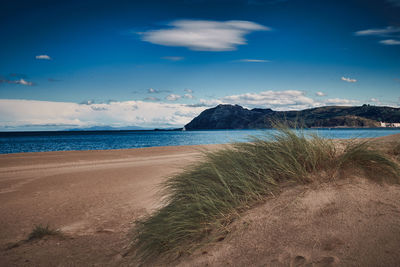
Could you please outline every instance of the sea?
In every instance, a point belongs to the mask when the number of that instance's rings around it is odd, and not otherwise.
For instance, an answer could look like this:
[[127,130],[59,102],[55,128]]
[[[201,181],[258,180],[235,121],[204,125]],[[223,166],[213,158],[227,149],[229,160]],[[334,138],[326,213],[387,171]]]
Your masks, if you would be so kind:
[[[264,130],[212,130],[190,131],[67,131],[13,132],[0,132],[0,154],[28,152],[61,151],[88,150],[127,149],[134,148],[166,146],[191,145],[212,144],[224,144],[228,143],[249,141],[252,137],[266,138],[277,131],[273,129],[268,129]],[[400,133],[400,128],[331,128],[333,129],[324,128],[322,129],[309,129],[301,130],[308,134],[316,134],[322,137],[337,139],[364,138],[385,136]]]

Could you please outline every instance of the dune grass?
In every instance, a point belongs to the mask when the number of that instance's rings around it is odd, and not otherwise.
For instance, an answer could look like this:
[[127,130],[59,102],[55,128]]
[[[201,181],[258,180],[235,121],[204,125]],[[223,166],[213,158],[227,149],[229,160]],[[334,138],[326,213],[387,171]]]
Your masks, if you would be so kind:
[[204,159],[200,162],[191,166],[178,175],[171,177],[162,185],[165,205],[148,217],[142,219],[137,222],[134,229],[134,245],[138,257],[144,262],[157,257],[166,255],[175,257],[189,252],[202,242],[207,241],[217,233],[222,233],[225,227],[236,215],[252,206],[258,201],[278,192],[279,187],[287,183],[302,184],[320,181],[322,179],[338,179],[348,170],[357,170],[365,173],[366,177],[379,181],[386,181],[399,183],[399,169],[396,163],[380,152],[371,148],[367,142],[352,141],[346,143],[344,148],[339,151],[332,140],[321,138],[315,135],[308,136],[301,131],[297,132],[282,127],[276,134],[269,135],[264,138],[254,138],[251,142],[234,144],[227,148],[214,152],[205,153]]
[[45,226],[41,224],[39,224],[34,227],[32,231],[29,235],[27,240],[29,241],[37,239],[41,239],[46,236],[55,235],[61,235],[61,232],[58,230],[50,228],[49,224]]

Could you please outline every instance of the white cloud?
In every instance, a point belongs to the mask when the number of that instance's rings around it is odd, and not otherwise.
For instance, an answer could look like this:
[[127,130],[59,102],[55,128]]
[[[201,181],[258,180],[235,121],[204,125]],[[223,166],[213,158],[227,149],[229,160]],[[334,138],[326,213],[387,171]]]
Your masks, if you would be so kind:
[[379,28],[363,30],[355,32],[355,35],[360,36],[386,36],[392,34],[400,33],[400,27],[389,26],[385,28]]
[[319,96],[326,96],[326,94],[322,92],[316,92],[316,95]]
[[192,99],[195,97],[191,94],[184,94],[184,96],[183,97],[187,99]]
[[341,81],[342,80],[346,82],[353,83],[357,82],[357,80],[355,79],[345,77],[341,77]]
[[188,106],[193,107],[212,107],[217,106],[217,105],[226,103],[218,99],[208,99],[210,100],[203,99],[199,99],[199,102],[197,103],[188,105]]
[[166,57],[162,57],[162,59],[173,61],[180,61],[184,59],[184,57],[176,56],[164,56]]
[[350,105],[358,103],[360,101],[354,100],[345,99],[339,98],[331,98],[333,99],[328,99],[325,101],[324,102],[325,105]]
[[398,40],[390,39],[386,39],[388,40],[381,40],[379,43],[386,45],[400,45],[400,41]]
[[371,98],[370,97],[369,102],[375,103],[373,104],[381,105],[382,103],[379,99],[375,98]]
[[146,91],[149,93],[154,93],[159,94],[157,93],[162,93],[171,92],[168,90],[160,90],[152,88],[150,88]]
[[27,100],[0,99],[0,129],[17,129],[26,126],[53,126],[58,129],[69,127],[88,127],[98,125],[105,125],[117,127],[129,126],[156,127],[181,127],[187,123],[205,109],[205,107],[194,107],[183,104],[169,103],[159,103],[139,101],[135,101],[113,102],[101,104],[80,104],[68,102],[58,102]]
[[269,60],[261,59],[242,59],[237,61],[238,62],[242,62],[257,63],[261,63],[270,62]]
[[194,91],[190,89],[186,88],[185,90],[184,88],[184,91],[190,94],[192,94]]
[[249,93],[237,95],[226,96],[220,99],[214,100],[206,100],[200,99],[200,103],[191,106],[206,106],[208,107],[220,104],[236,104],[250,108],[270,108],[274,110],[298,110],[328,105],[351,105],[360,102],[356,100],[338,98],[334,98],[323,100],[319,99],[317,100],[307,96],[305,92],[297,90],[275,91],[269,90],[271,91],[265,91],[258,93]]
[[18,79],[20,80],[12,80],[4,79],[0,80],[0,84],[1,83],[18,84],[28,86],[33,86],[34,84],[35,83],[26,80],[22,78]]
[[306,96],[305,92],[296,90],[276,91],[269,90],[271,91],[265,91],[258,93],[249,93],[237,95],[226,96],[221,99],[224,103],[237,104],[248,107],[264,107],[272,108],[278,110],[287,110],[309,108],[319,104],[312,99]]
[[38,55],[34,57],[37,59],[51,60],[52,58],[50,56],[46,55]]
[[261,31],[270,30],[270,28],[264,26],[250,21],[234,21],[236,20],[222,22],[202,20],[177,20],[169,24],[170,28],[166,29],[152,30],[139,33],[142,37],[142,40],[155,44],[167,46],[184,47],[192,50],[203,51],[226,51],[235,50],[238,45],[243,45],[247,44],[245,37],[246,34],[255,31]]
[[179,95],[173,94],[171,94],[165,97],[165,99],[169,101],[175,101],[181,98],[181,96]]
[[[359,101],[339,98],[335,98],[319,101],[306,96],[305,92],[296,90],[288,90],[286,91],[268,91],[227,96],[219,99],[201,99],[195,104],[189,104],[136,101],[110,101],[106,103],[96,103],[89,101],[80,104],[68,102],[57,102],[30,100],[0,99],[0,130],[16,130],[29,127],[42,127],[42,129],[61,129],[70,127],[74,128],[96,126],[106,126],[120,127],[127,126],[156,127],[182,127],[207,108],[222,104],[238,104],[250,108],[271,108],[275,110],[297,110],[327,105],[354,105]],[[170,97],[171,102],[182,97],[178,94]],[[153,101],[156,99],[147,99]]]
[[15,83],[23,85],[31,86],[34,84],[31,82],[29,82],[21,78],[20,80],[15,81]]

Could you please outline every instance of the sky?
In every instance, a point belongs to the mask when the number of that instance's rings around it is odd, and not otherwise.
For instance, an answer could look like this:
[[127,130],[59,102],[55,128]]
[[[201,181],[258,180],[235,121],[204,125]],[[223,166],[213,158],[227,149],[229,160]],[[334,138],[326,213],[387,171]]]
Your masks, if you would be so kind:
[[182,127],[205,109],[221,104],[237,104],[247,108],[271,108],[275,110],[297,110],[329,105],[372,105],[400,107],[400,0],[218,0],[76,1],[38,1],[5,0],[0,10],[0,131],[53,130],[99,126],[125,127],[136,126],[147,128],[162,127]]

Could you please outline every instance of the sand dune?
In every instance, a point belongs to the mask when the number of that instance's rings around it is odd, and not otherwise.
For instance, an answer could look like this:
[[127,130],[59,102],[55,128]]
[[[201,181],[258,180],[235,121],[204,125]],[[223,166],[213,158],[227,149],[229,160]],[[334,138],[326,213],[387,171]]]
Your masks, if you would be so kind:
[[311,187],[299,186],[285,190],[279,197],[273,198],[253,209],[247,212],[230,226],[231,233],[221,242],[201,248],[189,258],[184,259],[178,266],[335,266],[399,266],[400,262],[400,185],[377,185],[366,180],[354,178],[333,184],[324,184]]

